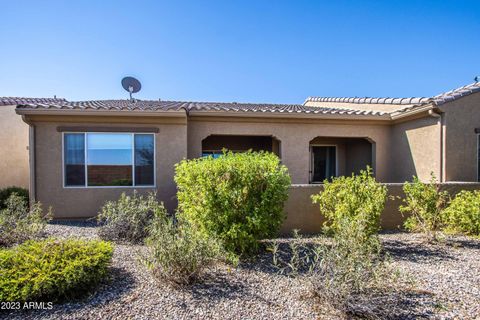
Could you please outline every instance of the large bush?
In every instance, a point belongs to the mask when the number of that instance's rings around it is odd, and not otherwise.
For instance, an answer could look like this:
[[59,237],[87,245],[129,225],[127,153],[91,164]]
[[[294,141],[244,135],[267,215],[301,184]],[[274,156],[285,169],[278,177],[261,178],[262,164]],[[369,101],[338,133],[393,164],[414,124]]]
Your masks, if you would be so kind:
[[217,159],[210,157],[188,160],[184,160],[176,165],[176,174],[175,178],[178,188],[177,196],[179,203],[180,216],[205,235],[220,239],[228,251],[241,255],[255,252],[258,248],[260,239],[272,237],[277,233],[285,217],[283,210],[283,206],[288,196],[288,188],[291,182],[286,167],[280,164],[279,158],[272,153],[260,152],[253,152],[239,153],[226,152]]
[[26,241],[26,240],[38,238],[43,232],[48,222],[51,218],[51,212],[44,214],[40,203],[35,203],[29,208],[27,200],[23,197],[13,193],[5,202],[6,208],[0,210],[0,246],[8,246]]
[[40,300],[51,301],[73,297],[90,290],[95,284],[105,278],[112,256],[113,249],[111,245],[102,241],[88,241],[72,239],[68,240],[60,240],[48,239],[40,241],[28,241],[21,245],[12,248],[0,250],[0,301],[36,301]]
[[27,204],[29,201],[29,193],[27,189],[19,187],[12,186],[2,189],[0,189],[0,209],[6,208],[7,206],[6,200],[14,193],[21,197]]
[[413,183],[406,182],[403,187],[405,195],[403,202],[404,204],[399,207],[400,213],[407,213],[411,215],[405,221],[404,225],[406,229],[410,231],[426,233],[431,240],[436,239],[436,232],[442,228],[442,211],[447,205],[449,197],[447,191],[440,191],[440,187],[434,175],[432,174],[430,182],[426,183],[421,182],[417,177],[413,177]]
[[317,195],[312,196],[313,202],[319,204],[321,213],[325,216],[324,230],[328,233],[334,233],[340,230],[340,223],[344,223],[344,220],[350,220],[357,221],[360,226],[365,229],[364,235],[367,236],[377,233],[379,229],[380,216],[384,208],[387,194],[387,188],[378,183],[373,176],[370,167],[366,170],[362,170],[359,175],[345,176],[334,178],[331,182],[324,180],[324,190]]
[[171,283],[175,285],[185,285],[190,284],[196,281],[204,270],[212,265],[220,259],[224,259],[223,250],[219,242],[210,237],[205,237],[198,232],[185,221],[178,221],[175,223],[172,218],[160,215],[157,215],[150,227],[150,235],[146,241],[149,251],[148,255],[145,260],[155,276],[160,279]]
[[457,194],[448,207],[442,212],[442,219],[447,232],[462,233],[473,235],[480,235],[480,191],[466,191],[464,190]]
[[156,193],[150,193],[146,196],[139,195],[135,190],[131,196],[123,193],[117,201],[107,201],[101,209],[97,219],[101,226],[100,227],[98,233],[101,238],[107,240],[123,242],[140,243],[148,236],[148,227],[156,214],[161,215],[165,214],[165,209],[162,203],[157,202]]

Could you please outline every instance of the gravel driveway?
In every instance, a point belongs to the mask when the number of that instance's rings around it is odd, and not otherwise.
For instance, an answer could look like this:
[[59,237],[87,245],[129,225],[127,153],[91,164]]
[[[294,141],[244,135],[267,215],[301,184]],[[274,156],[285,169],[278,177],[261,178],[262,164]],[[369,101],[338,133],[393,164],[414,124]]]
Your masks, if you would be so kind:
[[[139,257],[144,250],[142,246],[117,245],[114,253],[111,281],[101,286],[90,296],[80,301],[55,305],[52,310],[36,310],[0,314],[7,319],[332,319],[332,315],[324,313],[316,308],[307,281],[300,279],[294,279],[279,275],[269,266],[270,258],[266,256],[261,257],[254,262],[241,264],[238,268],[231,269],[222,265],[208,272],[203,282],[183,290],[173,288],[157,281],[139,261]],[[403,233],[389,233],[380,235],[386,248],[390,253],[396,265],[416,278],[419,291],[424,293],[420,296],[412,298],[417,313],[410,318],[454,319],[480,319],[480,241],[461,237],[450,239],[444,245],[427,245],[423,243],[420,236]],[[48,225],[48,234],[60,237],[72,236],[90,238],[96,238],[95,226],[91,223],[79,222],[65,222]]]

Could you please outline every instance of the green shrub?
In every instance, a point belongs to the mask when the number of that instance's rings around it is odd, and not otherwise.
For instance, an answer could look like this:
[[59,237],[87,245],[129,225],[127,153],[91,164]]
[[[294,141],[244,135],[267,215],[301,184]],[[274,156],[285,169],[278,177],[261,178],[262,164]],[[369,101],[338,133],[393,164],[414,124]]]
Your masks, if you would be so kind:
[[364,235],[367,237],[378,232],[380,216],[384,208],[387,194],[387,188],[378,183],[372,175],[371,169],[367,166],[367,170],[362,170],[359,175],[346,176],[334,178],[331,182],[327,180],[324,181],[324,190],[317,195],[312,196],[313,202],[319,204],[321,213],[325,216],[324,230],[328,233],[334,233],[339,231],[340,225],[345,219],[357,221],[361,227],[365,229]]
[[44,215],[40,202],[35,203],[29,208],[27,200],[23,197],[13,193],[5,202],[6,208],[0,210],[0,245],[2,247],[20,243],[30,239],[34,239],[41,236],[48,222],[51,218],[51,211]]
[[466,191],[464,190],[457,194],[448,207],[442,212],[442,220],[446,227],[446,231],[456,233],[462,233],[470,235],[480,235],[480,191]]
[[21,197],[27,204],[29,201],[29,192],[27,189],[19,187],[12,186],[0,190],[0,209],[2,209],[6,208],[7,204],[6,203],[7,199],[14,193]]
[[200,231],[204,235],[220,239],[228,251],[236,254],[243,255],[254,253],[259,247],[258,240],[274,236],[278,231],[285,217],[283,210],[283,206],[288,196],[288,188],[291,182],[286,167],[280,164],[279,158],[270,152],[251,152],[239,153],[226,152],[217,159],[210,157],[188,160],[184,160],[176,165],[176,173],[175,178],[178,188],[177,196],[179,203],[180,216]]
[[29,241],[16,247],[0,250],[0,301],[27,301],[48,300],[53,301],[75,297],[89,290],[107,275],[107,269],[111,260],[113,250],[111,244],[101,241],[89,241],[72,239],[64,240],[47,239],[40,241]]
[[156,193],[150,193],[146,196],[139,195],[135,190],[132,196],[123,193],[117,201],[107,201],[101,209],[97,219],[101,225],[98,231],[99,235],[102,239],[121,242],[140,243],[148,236],[148,228],[155,214],[165,214],[165,209],[162,203],[157,202]]
[[442,228],[442,212],[448,202],[448,193],[445,191],[440,191],[440,187],[435,177],[432,172],[430,183],[422,183],[417,177],[413,177],[413,183],[405,182],[403,189],[405,196],[403,200],[404,205],[399,206],[399,210],[402,214],[407,213],[412,214],[405,220],[404,227],[409,231],[426,233],[429,239],[436,239],[436,232]]
[[161,279],[176,285],[186,285],[197,281],[202,271],[224,257],[223,250],[219,242],[211,238],[207,238],[200,234],[185,221],[178,221],[174,223],[173,219],[169,217],[159,215],[154,218],[154,222],[150,225],[150,236],[147,238],[146,243],[149,249],[149,253],[146,259],[147,264],[157,278]]

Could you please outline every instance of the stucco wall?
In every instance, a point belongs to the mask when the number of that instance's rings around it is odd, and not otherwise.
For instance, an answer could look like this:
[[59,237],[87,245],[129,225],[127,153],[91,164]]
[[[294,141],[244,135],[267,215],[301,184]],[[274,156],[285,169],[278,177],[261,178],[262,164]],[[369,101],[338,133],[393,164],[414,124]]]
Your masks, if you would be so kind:
[[[35,151],[36,157],[36,200],[40,201],[46,207],[52,206],[56,218],[77,218],[94,216],[106,200],[113,200],[119,197],[122,192],[132,193],[135,187],[73,188],[64,188],[62,177],[62,133],[57,131],[57,126],[66,124],[58,121],[52,122],[52,118],[49,118],[49,122],[35,121],[36,147]],[[116,127],[156,127],[160,132],[155,134],[156,144],[156,187],[158,198],[164,202],[170,213],[176,208],[176,187],[173,180],[175,164],[185,158],[187,153],[186,144],[186,137],[187,131],[184,119],[148,119],[148,123],[135,123],[139,120],[131,117],[127,123],[115,123],[117,119],[110,117],[100,124],[111,128],[114,132]],[[69,126],[88,126],[93,124],[86,121],[79,123],[68,123]],[[140,192],[154,191],[156,188],[140,188],[135,188]],[[98,126],[100,119],[97,118],[94,125]]]
[[309,149],[310,141],[317,137],[351,137],[368,138],[375,143],[375,157],[373,161],[376,165],[376,176],[379,181],[388,181],[389,175],[390,147],[390,129],[389,125],[374,124],[367,121],[357,122],[346,122],[319,120],[303,120],[248,118],[243,119],[223,118],[191,117],[188,121],[188,157],[193,158],[201,155],[202,140],[212,134],[261,135],[271,135],[280,141],[280,153],[282,161],[289,169],[293,183],[298,184],[309,183],[309,168],[310,156]]
[[474,131],[475,128],[480,128],[480,93],[476,93],[445,104],[440,107],[445,113],[445,123],[446,127],[445,132],[445,172],[447,181],[477,181],[477,135]]
[[0,188],[11,186],[18,186],[28,188],[29,184],[29,153],[28,149],[29,141],[29,126],[21,120],[23,119],[15,113],[15,106],[0,106]]
[[[325,220],[320,213],[318,205],[312,204],[311,195],[319,193],[323,189],[323,185],[292,185],[289,190],[289,197],[285,205],[285,212],[287,217],[281,229],[281,234],[288,234],[295,229],[299,229],[302,233],[311,234],[321,232],[322,225]],[[384,211],[381,216],[381,225],[384,230],[388,230],[399,229],[402,225],[405,218],[402,215],[397,209],[402,202],[404,195],[402,188],[404,184],[386,184],[389,196],[393,196],[393,200],[389,197],[386,202]],[[462,190],[480,190],[480,183],[445,183],[441,185],[441,190],[447,190],[452,196]]]
[[437,178],[440,179],[440,145],[441,141],[440,134],[441,126],[440,119],[429,116],[412,120],[406,122],[398,123],[392,126],[391,143],[391,155],[390,162],[391,174],[389,182],[401,182],[410,181],[413,175],[417,176],[423,181],[428,181],[430,178],[430,173],[433,171]]

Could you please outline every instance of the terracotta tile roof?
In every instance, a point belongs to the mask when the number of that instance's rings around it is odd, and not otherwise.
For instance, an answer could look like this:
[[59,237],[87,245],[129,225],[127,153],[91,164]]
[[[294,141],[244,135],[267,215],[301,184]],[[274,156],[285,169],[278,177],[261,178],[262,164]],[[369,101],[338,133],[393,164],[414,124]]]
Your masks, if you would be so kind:
[[49,103],[33,103],[19,104],[17,109],[28,109],[33,110],[37,109],[50,110],[92,110],[105,111],[109,110],[116,111],[174,111],[185,110],[189,112],[244,112],[267,113],[279,113],[292,114],[296,113],[315,114],[344,114],[378,116],[384,115],[386,113],[379,112],[356,110],[315,107],[291,104],[265,104],[247,103],[201,102],[164,101],[150,100],[135,100],[135,102],[128,100],[95,100],[93,101],[85,101],[73,102],[65,101]]
[[388,104],[403,105],[422,104],[430,102],[430,98],[424,97],[399,98],[382,98],[362,97],[364,98],[356,97],[308,97],[305,102],[325,102],[346,103],[369,104]]
[[40,104],[59,103],[66,102],[66,100],[62,98],[37,98],[17,97],[0,97],[0,105],[11,105],[28,104],[32,103],[33,104]]
[[[22,98],[12,97],[0,98],[0,105],[17,105],[17,109],[36,110],[83,110],[106,111],[141,111],[160,112],[185,110],[190,113],[215,112],[258,113],[293,114],[332,115],[347,115],[387,117],[391,115],[401,114],[427,105],[440,105],[470,94],[480,91],[480,83],[477,82],[430,98],[423,97],[417,98],[337,98],[319,97],[310,97],[305,101],[333,103],[340,103],[340,105],[322,105],[318,106],[294,104],[275,104],[208,102],[194,102],[172,101],[146,100],[104,100],[82,101],[68,101],[64,99],[48,98]],[[398,106],[394,109],[384,111],[374,110],[369,110],[368,106],[355,108],[355,104],[379,104]]]
[[337,103],[360,104],[380,104],[403,105],[409,105],[405,108],[393,112],[407,111],[417,107],[432,103],[436,105],[440,105],[457,99],[476,92],[480,92],[480,82],[476,82],[447,92],[446,92],[433,97],[421,97],[399,98],[376,98],[366,97],[362,98],[356,97],[309,97],[305,100],[304,104],[308,102],[330,102]]
[[432,98],[433,102],[437,105],[440,105],[457,99],[471,94],[473,93],[480,92],[480,82],[477,82],[470,84],[441,94],[440,94]]

